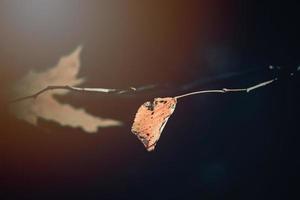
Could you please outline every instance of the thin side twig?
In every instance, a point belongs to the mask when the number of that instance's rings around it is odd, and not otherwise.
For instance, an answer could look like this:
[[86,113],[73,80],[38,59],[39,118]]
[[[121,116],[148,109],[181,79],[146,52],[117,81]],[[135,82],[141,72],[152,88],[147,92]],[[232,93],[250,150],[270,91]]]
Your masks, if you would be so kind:
[[247,88],[242,88],[230,89],[226,88],[220,89],[208,90],[204,90],[188,93],[182,95],[176,96],[173,98],[178,99],[185,97],[195,95],[209,93],[220,93],[237,92],[249,92],[258,88],[268,85],[272,83],[277,79],[275,78],[255,85]]
[[133,92],[140,90],[151,88],[152,87],[143,87],[139,88],[131,87],[127,89],[116,89],[98,88],[83,88],[70,86],[66,85],[67,86],[49,86],[43,89],[32,95],[27,96],[15,99],[11,101],[10,102],[10,103],[14,103],[30,99],[35,99],[43,93],[50,90],[55,90],[60,89],[73,91],[82,92],[91,92],[106,93],[110,93],[121,94]]

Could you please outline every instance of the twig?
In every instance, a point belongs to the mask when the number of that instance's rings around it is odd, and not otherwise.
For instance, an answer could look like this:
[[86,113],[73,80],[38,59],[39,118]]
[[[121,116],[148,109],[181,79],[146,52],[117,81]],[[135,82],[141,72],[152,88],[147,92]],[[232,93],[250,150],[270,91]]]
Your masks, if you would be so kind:
[[[153,85],[149,85],[138,87],[130,87],[127,89],[119,89],[97,88],[85,88],[69,86],[68,85],[64,86],[49,86],[43,89],[32,95],[27,96],[15,99],[9,102],[10,103],[14,103],[30,99],[34,99],[36,98],[43,93],[49,90],[63,89],[66,90],[82,92],[93,92],[104,93],[121,94],[125,94],[134,92],[140,92],[140,91],[152,89],[156,87],[156,85],[152,84]],[[247,88],[243,88],[229,89],[227,88],[211,90],[204,90],[188,93],[182,95],[176,96],[173,98],[179,99],[185,97],[199,94],[210,93],[218,93],[239,92],[249,92],[258,88],[263,87],[272,83],[277,80],[278,80],[278,78],[274,78],[274,79],[269,80],[255,85]],[[289,73],[289,76],[294,76],[295,73],[300,71],[300,66],[298,66],[296,70],[293,72]],[[269,69],[273,69],[275,67],[271,66],[270,65]]]
[[[73,91],[82,92],[93,92],[104,93],[123,94],[133,92],[140,91],[152,88],[154,87],[154,85],[139,87],[140,88],[131,87],[127,89],[117,89],[97,88],[83,88],[70,86],[66,85],[67,86],[49,86],[43,89],[32,95],[27,96],[15,99],[11,101],[10,102],[10,103],[14,103],[30,99],[35,99],[43,93],[50,90],[55,90],[60,89]],[[199,94],[210,93],[218,93],[239,92],[249,92],[256,89],[267,85],[272,83],[273,82],[278,79],[275,79],[277,78],[271,80],[263,82],[247,88],[228,89],[228,88],[219,89],[211,90],[203,90],[180,95],[173,98],[179,99],[185,97]]]
[[151,86],[140,87],[140,88],[131,87],[127,89],[116,89],[98,88],[83,88],[70,86],[66,85],[67,86],[49,86],[43,89],[32,95],[27,96],[15,99],[11,101],[10,102],[10,103],[14,103],[30,99],[35,99],[43,93],[50,90],[55,90],[60,89],[73,91],[84,92],[89,92],[108,93],[121,94],[133,92],[151,88]]
[[229,88],[218,89],[212,90],[204,90],[188,93],[181,95],[173,97],[176,99],[179,99],[185,97],[195,95],[207,93],[220,93],[237,92],[249,92],[256,89],[267,85],[270,84],[276,80],[277,80],[276,78],[268,81],[263,82],[247,88],[227,89]]

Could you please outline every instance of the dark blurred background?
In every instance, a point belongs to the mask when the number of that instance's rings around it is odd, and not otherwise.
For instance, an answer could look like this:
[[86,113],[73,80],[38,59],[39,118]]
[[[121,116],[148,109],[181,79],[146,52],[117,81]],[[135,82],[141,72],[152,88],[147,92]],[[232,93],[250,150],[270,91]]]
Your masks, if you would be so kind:
[[[0,122],[0,199],[244,199],[296,199],[299,176],[299,126],[299,75],[287,79],[286,73],[300,65],[299,48],[299,5],[295,3],[270,1],[226,1],[174,0],[170,1],[156,0],[149,1],[117,0],[82,1],[78,0],[0,0],[0,79],[1,105]],[[85,109],[95,115],[120,119],[126,124],[122,127],[100,129],[97,134],[88,134],[79,129],[62,127],[55,123],[40,120],[37,127],[17,119],[8,112],[9,93],[12,85],[30,70],[40,71],[55,65],[59,58],[74,50],[79,45],[83,45],[81,76],[87,78],[83,86],[92,87],[122,87],[157,84],[158,88],[151,91],[125,96],[71,93],[57,99]],[[205,95],[190,97],[178,103],[175,113],[170,119],[154,152],[148,153],[130,130],[135,113],[140,104],[155,97],[172,96],[199,89],[229,87],[244,87],[275,76],[281,77],[278,82],[249,94]],[[281,66],[281,70],[268,70],[268,65]],[[238,76],[231,76],[232,72],[237,72]]]

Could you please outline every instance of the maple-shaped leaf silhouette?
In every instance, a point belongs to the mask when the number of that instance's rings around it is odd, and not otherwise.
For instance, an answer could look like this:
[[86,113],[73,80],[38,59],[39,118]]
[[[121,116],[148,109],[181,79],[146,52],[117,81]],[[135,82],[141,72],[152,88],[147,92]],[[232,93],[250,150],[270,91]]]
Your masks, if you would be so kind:
[[[54,95],[64,95],[71,91],[63,90],[53,90],[41,95],[37,98],[19,102],[16,104],[12,105],[12,109],[17,117],[37,126],[38,118],[56,122],[63,126],[80,127],[85,131],[91,133],[96,132],[99,127],[121,126],[121,122],[113,119],[106,119],[91,115],[82,108],[75,108],[68,104],[61,103],[54,98]],[[28,94],[32,94],[51,85],[69,85],[76,86],[84,82],[84,79],[77,77],[80,69],[80,61],[81,45],[70,54],[61,58],[56,66],[53,67],[42,72],[37,72],[31,71],[15,84],[14,91],[14,96],[23,96]]]

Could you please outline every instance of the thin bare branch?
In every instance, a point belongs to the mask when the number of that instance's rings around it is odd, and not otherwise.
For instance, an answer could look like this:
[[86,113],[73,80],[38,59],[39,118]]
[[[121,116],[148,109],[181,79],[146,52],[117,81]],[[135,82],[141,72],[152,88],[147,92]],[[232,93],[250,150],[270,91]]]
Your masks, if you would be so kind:
[[247,88],[241,88],[231,89],[225,88],[221,89],[209,90],[204,90],[188,93],[174,97],[174,98],[178,99],[189,96],[201,94],[208,93],[220,93],[237,92],[249,92],[256,89],[267,85],[270,84],[276,80],[277,80],[276,78],[268,81],[263,82]]
[[60,89],[73,91],[82,92],[89,92],[108,93],[121,94],[133,92],[151,88],[150,86],[146,87],[148,86],[141,87],[139,88],[131,87],[127,89],[116,89],[98,88],[83,88],[70,86],[66,85],[67,86],[49,86],[43,89],[32,95],[27,96],[15,99],[11,101],[10,102],[10,103],[14,103],[30,99],[35,99],[43,93],[50,90],[55,90]]
[[[127,89],[118,89],[98,88],[86,88],[76,87],[65,85],[67,86],[49,86],[43,89],[32,95],[27,96],[15,99],[11,101],[10,102],[10,103],[14,103],[30,99],[35,99],[43,93],[44,93],[50,90],[56,90],[60,89],[73,91],[82,92],[90,92],[105,93],[122,94],[140,91],[153,88],[155,85],[144,86],[139,88],[131,87]],[[275,79],[277,78],[271,80],[263,82],[247,88],[241,88],[231,89],[225,88],[221,89],[209,90],[203,90],[189,93],[173,97],[177,99],[185,97],[199,94],[210,93],[218,93],[239,92],[249,92],[256,89],[267,85],[272,83],[273,82],[278,79]]]

